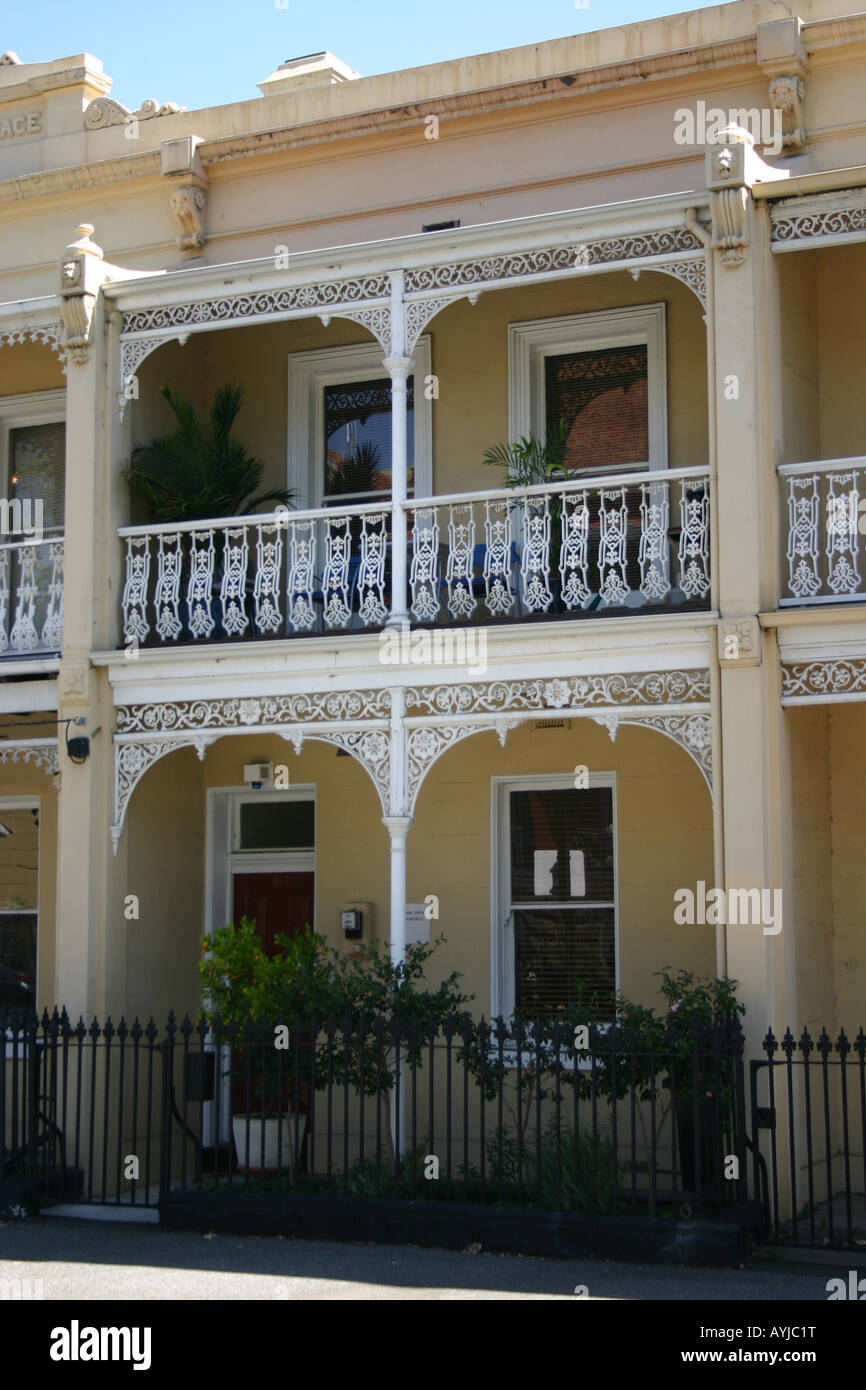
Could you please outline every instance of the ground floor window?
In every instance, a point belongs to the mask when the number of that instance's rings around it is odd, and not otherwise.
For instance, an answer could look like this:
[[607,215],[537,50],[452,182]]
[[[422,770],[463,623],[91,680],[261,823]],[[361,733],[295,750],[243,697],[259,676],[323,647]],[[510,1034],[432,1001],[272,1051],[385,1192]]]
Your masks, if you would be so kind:
[[494,916],[492,1012],[525,1017],[555,1017],[566,1012],[581,985],[597,995],[597,1021],[611,1020],[618,980],[616,885],[615,783],[613,774],[590,775],[588,787],[575,788],[574,776],[494,780],[493,809]]
[[0,1004],[33,1008],[36,1004],[38,923],[38,802],[0,800]]

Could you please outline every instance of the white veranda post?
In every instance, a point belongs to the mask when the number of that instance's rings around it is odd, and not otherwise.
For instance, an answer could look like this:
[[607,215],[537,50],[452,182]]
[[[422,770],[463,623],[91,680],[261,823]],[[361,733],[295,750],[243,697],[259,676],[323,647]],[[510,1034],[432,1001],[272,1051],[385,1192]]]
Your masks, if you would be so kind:
[[[402,687],[391,688],[391,741],[389,814],[382,819],[389,833],[390,851],[390,954],[393,965],[400,965],[405,958],[406,938],[406,840],[413,819],[407,812],[406,801],[405,692]],[[405,1086],[404,1067],[401,1066],[391,1104],[391,1127],[395,1153],[401,1155],[405,1147]]]
[[383,362],[391,380],[392,432],[391,486],[392,496],[391,597],[389,624],[401,625],[409,621],[407,586],[407,520],[404,505],[407,499],[408,481],[407,381],[416,363],[406,352],[406,321],[403,294],[402,273],[396,271],[391,278],[391,352]]

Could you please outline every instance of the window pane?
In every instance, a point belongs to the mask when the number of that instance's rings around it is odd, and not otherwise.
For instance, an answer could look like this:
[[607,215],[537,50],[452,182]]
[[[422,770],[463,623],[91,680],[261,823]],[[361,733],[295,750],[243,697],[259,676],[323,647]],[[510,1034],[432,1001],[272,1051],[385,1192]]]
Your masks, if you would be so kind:
[[511,899],[512,903],[585,901],[590,902],[612,902],[614,897],[613,856],[613,797],[611,788],[564,789],[514,791],[510,797],[511,847]]
[[649,453],[648,422],[647,345],[637,345],[545,357],[546,425],[548,433],[561,419],[566,429],[566,444],[563,462],[567,469],[585,468],[597,469],[616,464],[638,464],[647,462]]
[[[45,531],[63,529],[65,498],[65,425],[59,422],[18,428],[10,430],[8,499],[34,502],[42,500],[42,526]],[[31,526],[38,519],[31,506]]]
[[242,802],[240,809],[240,848],[249,850],[260,849],[308,849],[314,847],[314,803],[310,801],[289,801],[283,802],[262,801],[258,802]]
[[35,810],[6,810],[0,806],[0,1002],[22,1006],[32,1005],[35,1001],[37,933],[38,828]]
[[[389,499],[391,487],[391,391],[389,378],[340,384],[324,387],[325,445],[325,498],[365,500]],[[410,376],[407,385],[408,484],[411,495],[414,479],[414,382]]]
[[516,962],[516,1011],[525,1017],[554,1015],[567,1009],[575,1000],[579,982],[584,985],[584,997],[597,993],[595,1020],[601,1022],[612,1019],[615,989],[615,942],[613,909],[560,909],[541,912],[516,911],[514,915]]

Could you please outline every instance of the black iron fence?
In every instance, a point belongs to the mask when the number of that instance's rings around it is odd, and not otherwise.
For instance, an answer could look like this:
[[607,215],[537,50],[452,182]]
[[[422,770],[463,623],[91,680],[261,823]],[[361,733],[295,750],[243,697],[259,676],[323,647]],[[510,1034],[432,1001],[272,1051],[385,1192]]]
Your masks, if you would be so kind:
[[651,1051],[618,1028],[576,1030],[559,1024],[513,1021],[508,1027],[455,1015],[433,1023],[384,1017],[211,1027],[190,1022],[73,1025],[65,1014],[27,1016],[0,1011],[6,1056],[0,1069],[0,1206],[46,1207],[66,1201],[156,1207],[171,1194],[190,1192],[218,1203],[227,1194],[321,1193],[481,1203],[611,1216],[721,1215],[760,1202],[765,1234],[777,1240],[855,1245],[860,1237],[866,1167],[866,1039],[861,1031],[855,1043],[767,1038],[768,1060],[746,1063],[738,1025],[719,1026],[688,1042],[673,1038]]

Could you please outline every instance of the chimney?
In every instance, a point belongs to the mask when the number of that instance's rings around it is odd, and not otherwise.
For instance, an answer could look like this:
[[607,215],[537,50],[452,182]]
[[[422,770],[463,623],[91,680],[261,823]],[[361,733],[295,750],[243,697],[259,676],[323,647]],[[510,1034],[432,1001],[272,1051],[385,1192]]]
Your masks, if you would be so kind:
[[266,96],[296,91],[302,89],[334,85],[358,79],[361,75],[350,68],[332,53],[326,51],[286,60],[268,77],[258,84],[260,91]]

